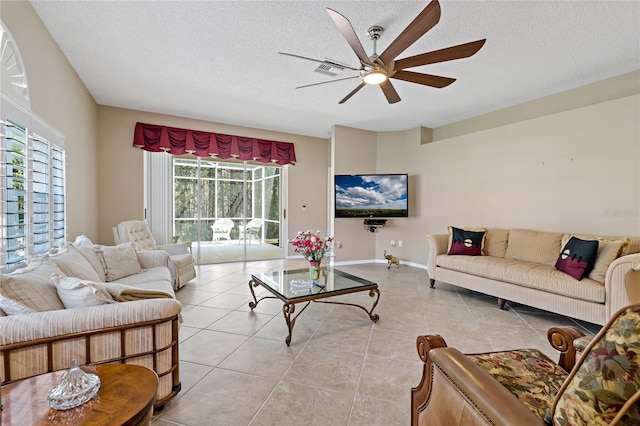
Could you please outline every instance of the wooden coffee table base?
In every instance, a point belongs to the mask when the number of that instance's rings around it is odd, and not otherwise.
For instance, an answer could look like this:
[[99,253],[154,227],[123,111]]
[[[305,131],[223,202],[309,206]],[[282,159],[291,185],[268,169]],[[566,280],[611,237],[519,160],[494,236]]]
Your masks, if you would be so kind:
[[100,388],[97,395],[85,404],[69,410],[55,410],[49,407],[47,396],[49,392],[67,372],[66,370],[49,373],[21,380],[2,387],[2,425],[41,425],[62,424],[85,425],[148,425],[151,419],[158,386],[158,378],[155,372],[145,367],[123,364],[108,364],[110,365],[87,366],[80,367],[86,372],[98,375],[101,381]]

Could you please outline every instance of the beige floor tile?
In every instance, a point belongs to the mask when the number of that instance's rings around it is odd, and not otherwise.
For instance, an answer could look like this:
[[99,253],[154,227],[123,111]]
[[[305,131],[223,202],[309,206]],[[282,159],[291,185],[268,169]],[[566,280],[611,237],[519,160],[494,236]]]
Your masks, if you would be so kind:
[[427,322],[428,325],[426,330],[418,334],[437,334],[442,336],[446,339],[453,338],[465,340],[476,341],[485,344],[489,342],[485,336],[485,332],[488,328],[487,326],[473,321],[472,317],[462,320],[456,317],[441,317],[436,319],[430,318]]
[[[281,342],[286,345],[285,340],[289,333],[285,320],[283,315],[275,315],[272,320],[259,330],[254,336],[257,337],[275,340]],[[296,320],[292,332],[291,345],[305,345],[318,327],[321,322],[310,318],[305,318],[303,313],[301,317]]]
[[386,330],[374,327],[368,349],[367,354],[396,359],[414,361],[418,359],[416,348],[416,341],[417,335],[410,333]]
[[547,340],[541,336],[536,330],[529,328],[512,327],[509,325],[501,325],[495,324],[491,327],[486,327],[484,334],[494,350],[503,350],[523,348],[545,348],[549,346]]
[[271,378],[255,376],[237,372],[219,369],[215,369],[189,390],[183,397],[172,402],[158,418],[191,426],[208,425],[248,425],[251,420],[278,382]]
[[391,331],[397,331],[413,333],[417,335],[425,332],[427,328],[427,324],[424,316],[422,312],[406,310],[402,310],[395,308],[385,308],[383,305],[378,312],[380,318],[376,325],[377,328],[379,328]]
[[540,312],[516,311],[519,316],[528,324],[535,329],[546,330],[551,327],[570,326],[578,326],[575,322],[567,317],[548,312],[542,311]]
[[201,328],[195,327],[185,326],[183,323],[180,327],[179,334],[179,341],[182,342],[184,341],[201,330]]
[[203,330],[188,339],[180,345],[180,358],[185,361],[211,366],[216,366],[221,362],[246,341],[249,337],[234,334],[208,330]]
[[348,323],[341,323],[325,321],[317,328],[306,347],[318,352],[330,352],[336,350],[355,352],[364,354],[367,350],[372,328],[371,324],[360,325],[356,325]]
[[214,367],[183,361],[181,361],[179,366],[180,370],[181,392],[178,394],[177,399],[187,394],[187,391],[212,371]]
[[182,325],[188,327],[205,328],[231,312],[231,310],[203,306],[197,305],[198,306],[193,306],[187,309],[183,309],[182,314],[183,321]]
[[260,314],[253,312],[233,311],[207,327],[207,329],[220,331],[248,336],[252,336],[271,320],[273,317],[272,315]]
[[411,361],[392,359],[369,355],[367,355],[365,359],[358,387],[357,394],[368,397],[390,401],[401,402],[406,402],[411,388],[417,385],[420,381],[423,365],[419,358],[415,361]]
[[346,425],[348,421],[353,399],[353,394],[339,392],[327,389],[286,382],[280,382],[269,397],[251,423],[252,426],[265,425],[294,426],[307,425],[330,426]]
[[220,280],[215,280],[207,284],[203,285],[199,285],[197,288],[204,291],[212,291],[220,293],[223,293],[233,288],[237,287],[240,283],[236,281],[231,281],[224,279]]
[[247,296],[228,293],[223,293],[205,301],[200,304],[202,306],[206,306],[218,308],[234,310],[242,306],[248,306],[248,302],[252,300],[251,296]]
[[268,376],[280,379],[295,360],[297,355],[302,348],[298,345],[288,346],[282,342],[272,340],[253,337],[248,340],[224,360],[218,367],[260,376]]
[[[490,352],[495,351],[491,344],[487,343],[483,343],[471,340],[464,339],[452,338],[446,337],[445,341],[448,347],[454,348],[464,354]],[[416,356],[418,356],[417,351],[416,352]]]
[[514,327],[525,327],[530,328],[529,324],[523,320],[521,316],[517,313],[511,310],[503,310],[498,308],[498,306],[489,307],[485,306],[476,306],[472,305],[467,308],[476,322],[486,324],[507,324]]
[[411,415],[409,394],[408,391],[404,402],[394,402],[365,397],[358,395],[356,396],[348,423],[349,426],[376,426],[405,425],[410,424],[411,419]]
[[197,305],[220,294],[219,292],[198,290],[194,287],[189,286],[183,288],[176,292],[176,299],[185,304]]
[[314,350],[307,346],[301,352],[282,379],[283,381],[312,386],[316,386],[341,392],[354,393],[356,389],[361,372],[364,355],[352,352]]
[[[260,300],[260,297],[267,296],[269,295],[265,292],[262,296],[259,297],[256,295],[258,299],[258,305],[253,309],[254,312],[259,313],[274,315],[278,314],[282,315],[282,312],[284,303],[280,300],[276,298],[272,298],[264,299]],[[252,309],[248,305],[248,301],[247,304],[242,305],[237,308],[237,310],[242,311],[251,311]],[[251,301],[251,298],[248,300]]]

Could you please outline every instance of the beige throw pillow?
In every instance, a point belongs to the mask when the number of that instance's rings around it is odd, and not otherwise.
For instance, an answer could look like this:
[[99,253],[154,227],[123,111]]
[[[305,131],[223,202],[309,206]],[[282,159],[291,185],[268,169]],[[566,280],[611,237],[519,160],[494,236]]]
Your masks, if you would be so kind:
[[486,234],[485,241],[484,249],[487,256],[490,256],[504,258],[506,253],[509,235],[509,229],[488,229]]
[[73,245],[79,252],[89,263],[96,272],[100,278],[98,281],[106,281],[106,273],[102,262],[95,249],[96,245],[87,237],[83,235],[77,237],[73,244]]
[[52,274],[65,275],[47,256],[36,258],[26,267],[6,275],[2,275],[2,284],[0,287],[0,294],[8,298],[18,302],[36,311],[47,311],[60,309],[64,309],[64,305],[58,296],[56,289],[51,280]]
[[89,281],[74,277],[65,277],[54,274],[51,278],[56,286],[57,292],[65,307],[69,309],[72,308],[93,306],[111,303],[115,303],[112,297],[101,287],[97,284]]
[[562,233],[557,233],[519,229],[512,229],[509,233],[507,251],[506,249],[505,258],[543,264],[555,265],[562,247],[561,242],[563,235]]
[[87,280],[100,282],[104,281],[104,275],[98,274],[85,257],[80,252],[77,248],[70,244],[68,244],[63,247],[62,251],[58,254],[51,256],[51,260],[55,263],[66,276],[82,278]]
[[106,271],[106,282],[112,281],[141,272],[142,269],[138,260],[133,244],[129,242],[115,246],[97,246],[96,250],[103,263],[104,270]]

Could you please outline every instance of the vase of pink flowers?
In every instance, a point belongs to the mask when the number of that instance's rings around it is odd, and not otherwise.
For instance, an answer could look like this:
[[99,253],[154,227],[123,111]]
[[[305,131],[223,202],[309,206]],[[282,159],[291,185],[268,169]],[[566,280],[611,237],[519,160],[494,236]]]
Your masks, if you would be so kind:
[[320,266],[322,259],[330,254],[333,246],[333,237],[320,237],[320,231],[313,232],[309,230],[298,232],[294,238],[289,242],[293,245],[295,253],[300,253],[304,258],[308,260],[310,265],[309,268],[310,279],[315,280],[319,279],[320,273]]

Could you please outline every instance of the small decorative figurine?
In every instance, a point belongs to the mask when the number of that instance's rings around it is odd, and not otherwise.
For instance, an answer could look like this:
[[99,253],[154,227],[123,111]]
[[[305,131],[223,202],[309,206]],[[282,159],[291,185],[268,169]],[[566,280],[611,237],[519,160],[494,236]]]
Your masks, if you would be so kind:
[[396,257],[392,255],[387,255],[386,250],[384,252],[384,258],[388,261],[388,265],[387,269],[389,269],[392,264],[395,264],[399,269],[399,259]]

